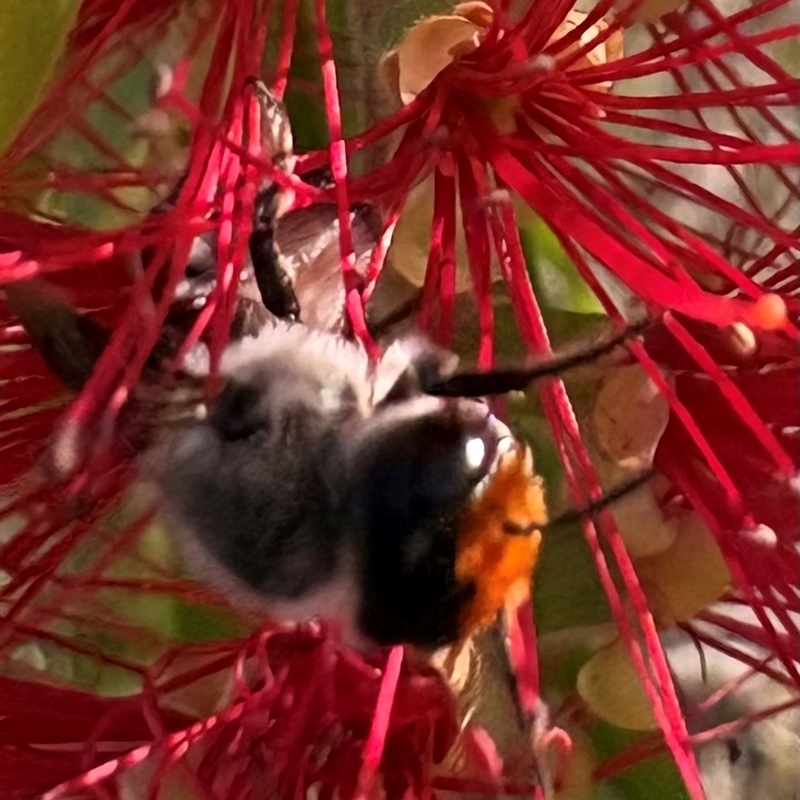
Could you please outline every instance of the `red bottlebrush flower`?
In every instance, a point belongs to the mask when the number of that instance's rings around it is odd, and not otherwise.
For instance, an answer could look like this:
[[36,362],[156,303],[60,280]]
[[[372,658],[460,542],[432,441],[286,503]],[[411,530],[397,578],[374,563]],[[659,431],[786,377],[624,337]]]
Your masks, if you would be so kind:
[[[572,1],[458,5],[449,16],[419,22],[383,63],[402,108],[354,136],[343,136],[341,88],[323,0],[313,6],[329,147],[298,156],[296,174],[329,166],[332,188],[303,183],[259,135],[264,113],[248,80],[266,69],[278,96],[302,81],[290,73],[300,4],[213,0],[202,4],[84,1],[63,63],[35,113],[0,159],[0,286],[7,290],[0,311],[0,450],[0,662],[9,675],[0,684],[0,784],[12,797],[157,796],[160,790],[204,797],[426,795],[437,789],[531,790],[478,730],[465,733],[465,764],[454,776],[434,773],[458,736],[454,704],[438,676],[391,653],[385,665],[351,654],[322,628],[269,625],[232,642],[225,638],[253,626],[252,618],[231,613],[214,593],[175,577],[171,551],[150,536],[153,510],[141,498],[127,499],[139,454],[182,407],[169,370],[199,342],[207,344],[213,374],[232,330],[246,331],[249,309],[241,298],[260,187],[274,180],[289,213],[323,201],[336,210],[347,325],[372,356],[378,351],[369,322],[369,306],[390,269],[421,285],[420,325],[446,345],[459,333],[458,302],[468,288],[477,321],[477,362],[488,370],[498,354],[499,313],[492,294],[501,281],[527,352],[549,353],[547,294],[519,231],[543,222],[615,328],[646,317],[653,322],[627,349],[668,406],[647,459],[669,487],[657,495],[657,519],[679,519],[665,548],[638,554],[609,510],[599,510],[582,528],[622,640],[660,732],[596,767],[597,777],[613,775],[661,746],[669,748],[691,798],[703,797],[690,732],[659,637],[660,626],[677,624],[712,646],[725,649],[787,687],[798,689],[797,285],[798,130],[784,113],[798,104],[798,84],[773,50],[800,30],[779,17],[785,0],[768,0],[725,15],[709,0],[689,4],[603,1],[585,16],[572,11]],[[601,496],[601,477],[564,380],[544,380],[538,393],[574,507],[586,507]],[[69,369],[90,373],[75,400],[30,345],[39,319],[61,344],[77,336],[63,301],[88,311],[109,335],[77,337],[88,348]],[[663,580],[678,552],[693,554],[701,530],[721,553],[724,587],[680,609]],[[509,618],[510,653],[523,710],[542,722],[535,620],[525,599]],[[187,326],[176,322],[175,298],[197,239],[215,233],[216,281]],[[544,784],[568,783],[566,734],[539,726],[527,733]],[[381,209],[382,229],[364,256],[353,210],[362,202]],[[391,159],[353,178],[348,165],[361,151],[381,151],[397,139]],[[422,278],[414,273],[414,222],[427,197]],[[142,68],[158,99],[130,97],[125,80]],[[722,613],[738,603],[752,609],[753,623]],[[718,632],[731,632],[766,655],[753,656]],[[604,716],[588,699],[577,714]],[[554,720],[573,732],[567,713]]]
[[[193,791],[193,782],[210,796],[249,796],[254,792],[296,792],[317,783],[323,796],[337,789],[348,797],[356,791],[370,719],[363,712],[377,703],[381,671],[338,647],[318,629],[282,630],[274,629],[245,640],[168,653],[149,671],[142,698],[103,699],[65,687],[46,686],[37,701],[29,681],[3,679],[0,706],[11,723],[4,749],[11,759],[3,786],[14,797],[58,786],[44,795],[51,798],[73,796],[119,777],[119,787],[125,786],[124,772],[138,766],[146,784],[142,796],[154,796],[165,779],[185,780],[184,791]],[[419,765],[442,760],[454,739],[452,700],[435,673],[404,676],[393,699],[391,732],[384,744],[382,781],[388,796],[418,793],[430,779]],[[184,757],[196,762],[195,777],[174,778],[175,764]],[[211,711],[200,719],[184,710],[193,693]],[[50,766],[40,748],[48,746],[59,755]],[[38,774],[28,772],[38,762],[43,768]],[[69,746],[85,741],[83,749]],[[117,744],[99,749],[102,742]]]

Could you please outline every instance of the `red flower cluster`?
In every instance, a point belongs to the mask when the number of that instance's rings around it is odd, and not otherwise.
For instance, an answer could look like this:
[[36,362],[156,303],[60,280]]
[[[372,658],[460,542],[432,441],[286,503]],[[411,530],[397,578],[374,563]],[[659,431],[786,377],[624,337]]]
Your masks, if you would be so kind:
[[[3,678],[0,684],[0,709],[12,720],[16,743],[25,742],[27,747],[4,746],[3,787],[7,797],[25,797],[41,791],[48,798],[73,797],[118,779],[118,792],[130,783],[142,797],[157,797],[164,784],[172,784],[178,796],[243,797],[305,794],[315,785],[320,797],[351,796],[367,791],[378,763],[365,750],[371,723],[364,711],[379,705],[380,670],[336,646],[331,638],[313,627],[287,631],[276,628],[242,641],[224,642],[166,654],[148,671],[141,697],[105,699],[70,688]],[[451,696],[435,673],[404,674],[393,699],[391,731],[378,754],[385,753],[381,781],[387,797],[422,796],[432,781],[429,764],[442,761],[456,735]],[[191,761],[192,771],[179,768],[183,759]],[[202,707],[209,710],[201,719],[196,712]]]

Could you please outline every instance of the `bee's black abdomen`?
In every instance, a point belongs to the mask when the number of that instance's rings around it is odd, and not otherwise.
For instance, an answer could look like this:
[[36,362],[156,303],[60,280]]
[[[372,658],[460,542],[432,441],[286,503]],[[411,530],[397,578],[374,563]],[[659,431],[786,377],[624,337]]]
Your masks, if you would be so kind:
[[261,394],[257,388],[249,384],[244,383],[230,382],[224,388],[213,404],[209,416],[209,423],[225,440],[232,441],[245,438],[259,430],[264,424],[264,416],[259,406],[261,398]]
[[[332,476],[339,472],[336,436],[324,422],[300,406],[285,413],[261,419],[248,390],[237,390],[212,409],[207,422],[183,438],[161,480],[173,515],[216,562],[252,590],[266,599],[298,599],[330,579],[341,563],[344,529],[339,516],[340,499]],[[244,409],[248,424],[237,420],[236,408]]]
[[301,600],[341,574],[346,562],[345,526],[343,520],[344,483],[347,473],[340,427],[356,414],[348,381],[325,372],[314,372],[295,350],[286,350],[270,358],[245,363],[232,370],[224,390],[209,404],[207,417],[176,438],[160,479],[171,518],[213,561],[229,575],[267,601]]
[[378,644],[387,646],[405,642],[424,649],[434,649],[458,640],[461,635],[461,620],[464,608],[474,594],[474,586],[457,583],[455,576],[455,532],[450,521],[434,521],[429,528],[419,529],[410,535],[400,519],[387,517],[383,521],[374,518],[375,529],[364,552],[361,616],[359,622],[364,634]]

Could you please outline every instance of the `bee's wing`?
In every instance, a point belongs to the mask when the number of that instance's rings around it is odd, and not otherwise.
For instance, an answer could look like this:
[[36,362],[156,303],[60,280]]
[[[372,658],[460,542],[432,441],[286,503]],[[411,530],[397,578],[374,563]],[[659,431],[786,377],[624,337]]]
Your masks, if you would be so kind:
[[[336,332],[340,330],[343,318],[344,296],[344,284],[341,269],[340,233],[336,205],[320,203],[290,212],[279,218],[275,225],[274,244],[279,266],[290,280],[303,322],[313,328]],[[380,216],[375,208],[368,206],[356,206],[349,212],[356,271],[360,277],[364,277],[381,231]]]

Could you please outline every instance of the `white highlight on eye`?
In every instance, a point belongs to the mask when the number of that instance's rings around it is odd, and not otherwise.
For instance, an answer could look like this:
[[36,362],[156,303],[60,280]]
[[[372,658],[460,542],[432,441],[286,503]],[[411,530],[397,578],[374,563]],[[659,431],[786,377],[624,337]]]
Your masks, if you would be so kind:
[[486,448],[484,442],[479,438],[471,438],[466,442],[465,449],[465,457],[468,468],[472,470],[476,470],[482,465],[486,452]]

